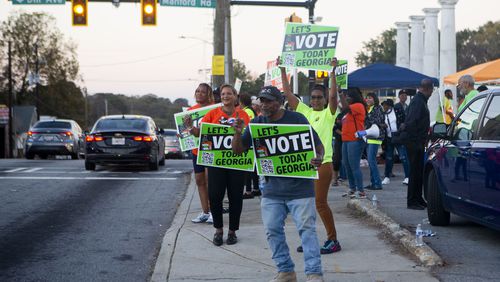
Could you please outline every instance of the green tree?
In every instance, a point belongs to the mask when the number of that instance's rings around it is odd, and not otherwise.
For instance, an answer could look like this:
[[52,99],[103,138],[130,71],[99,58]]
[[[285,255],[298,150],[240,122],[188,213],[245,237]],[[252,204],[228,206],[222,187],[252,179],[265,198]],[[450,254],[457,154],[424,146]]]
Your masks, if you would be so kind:
[[[55,18],[45,13],[36,12],[32,13],[14,12],[5,21],[0,24],[0,48],[3,52],[2,58],[3,72],[4,74],[8,73],[5,53],[7,49],[8,42],[12,42],[12,62],[13,70],[14,90],[17,94],[18,102],[22,103],[28,96],[31,91],[28,81],[29,74],[35,72],[35,67],[37,58],[35,50],[35,46],[37,46],[38,52],[39,72],[42,84],[47,85],[48,87],[61,81],[73,81],[77,79],[79,70],[79,66],[76,54],[76,45],[70,41],[65,40],[62,33],[57,28],[55,22]],[[4,75],[2,79],[1,85],[5,87],[7,75]]]
[[363,43],[363,49],[357,53],[355,59],[357,66],[363,67],[376,62],[380,62],[384,63],[395,64],[396,52],[396,29],[392,28],[391,29],[383,31],[380,35],[375,38]]
[[500,21],[492,22],[490,21],[485,24],[476,30],[467,29],[457,32],[457,66],[458,70],[462,70],[477,64],[483,63],[495,59],[500,58],[500,49],[497,47],[500,46]]

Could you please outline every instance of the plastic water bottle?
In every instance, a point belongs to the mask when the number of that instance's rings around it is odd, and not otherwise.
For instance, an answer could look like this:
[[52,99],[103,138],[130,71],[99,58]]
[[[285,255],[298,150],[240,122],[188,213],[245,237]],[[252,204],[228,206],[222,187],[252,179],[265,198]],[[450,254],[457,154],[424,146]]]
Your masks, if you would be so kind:
[[426,218],[422,220],[423,237],[431,237],[437,235],[432,231],[431,226],[429,220]]
[[372,196],[371,203],[372,201],[372,206],[376,208],[378,205],[378,200],[376,195],[375,194]]
[[423,246],[424,245],[423,240],[423,231],[421,225],[422,224],[418,224],[416,230],[416,238],[415,242],[417,247]]

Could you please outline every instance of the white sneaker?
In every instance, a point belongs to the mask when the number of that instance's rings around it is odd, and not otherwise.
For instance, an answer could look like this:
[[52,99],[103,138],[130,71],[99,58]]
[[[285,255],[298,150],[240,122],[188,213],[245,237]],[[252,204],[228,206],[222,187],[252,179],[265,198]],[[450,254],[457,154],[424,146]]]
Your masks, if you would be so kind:
[[206,223],[213,224],[213,218],[211,212],[209,212],[209,216],[207,220],[206,219]]
[[405,178],[402,183],[403,184],[408,185],[409,181],[409,179],[407,178]]
[[383,186],[384,185],[390,184],[390,179],[387,177],[385,177],[382,182]]
[[212,214],[208,213],[201,212],[197,217],[192,219],[191,221],[194,223],[202,223],[207,221],[211,216],[211,215]]

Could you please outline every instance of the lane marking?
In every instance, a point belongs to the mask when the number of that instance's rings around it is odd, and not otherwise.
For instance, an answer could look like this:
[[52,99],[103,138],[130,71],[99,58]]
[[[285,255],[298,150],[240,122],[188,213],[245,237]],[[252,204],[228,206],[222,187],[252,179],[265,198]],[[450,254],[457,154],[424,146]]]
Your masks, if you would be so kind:
[[0,179],[11,179],[34,180],[177,180],[177,178],[168,177],[156,178],[151,178],[129,177],[58,177],[30,176],[0,176]]
[[26,173],[30,173],[35,172],[39,170],[43,170],[42,169],[41,167],[37,167],[30,169],[29,169],[21,172]]
[[8,173],[20,171],[28,168],[24,167],[19,167],[21,168],[17,168],[5,171],[4,172]]

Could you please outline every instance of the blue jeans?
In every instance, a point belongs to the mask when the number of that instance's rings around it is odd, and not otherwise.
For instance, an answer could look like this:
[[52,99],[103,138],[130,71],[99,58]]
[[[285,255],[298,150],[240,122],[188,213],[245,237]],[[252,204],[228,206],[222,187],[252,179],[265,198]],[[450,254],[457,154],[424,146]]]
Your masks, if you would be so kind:
[[376,158],[379,146],[379,144],[367,144],[367,158],[369,166],[370,172],[371,187],[381,188],[382,186],[378,169],[377,164],[377,160]]
[[395,147],[398,151],[399,157],[403,165],[404,173],[406,178],[410,177],[409,176],[409,165],[407,152],[405,146],[401,144],[396,145],[390,142],[387,142],[386,146],[385,159],[385,177],[390,177],[393,167],[394,159],[393,159]]
[[321,260],[320,255],[320,249],[317,237],[315,222],[316,218],[315,197],[311,198],[305,198],[290,200],[281,200],[266,198],[262,198],[261,203],[261,210],[262,218],[266,232],[268,243],[272,251],[272,257],[278,269],[278,272],[290,272],[294,271],[294,263],[290,257],[289,248],[287,244],[284,228],[287,214],[291,214],[301,239],[303,250],[305,265],[305,274],[322,274]]
[[365,143],[361,140],[356,141],[347,141],[342,143],[342,165],[345,167],[349,182],[349,189],[352,191],[357,190],[361,192],[364,191],[363,186],[363,178],[362,173],[360,167],[361,154]]

